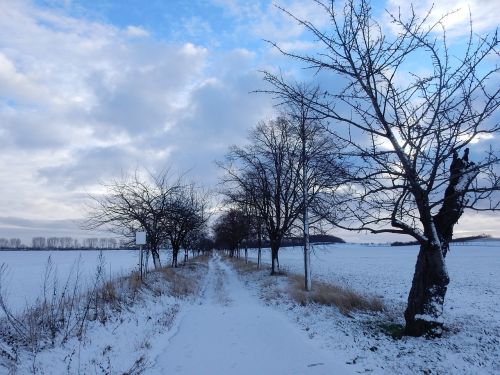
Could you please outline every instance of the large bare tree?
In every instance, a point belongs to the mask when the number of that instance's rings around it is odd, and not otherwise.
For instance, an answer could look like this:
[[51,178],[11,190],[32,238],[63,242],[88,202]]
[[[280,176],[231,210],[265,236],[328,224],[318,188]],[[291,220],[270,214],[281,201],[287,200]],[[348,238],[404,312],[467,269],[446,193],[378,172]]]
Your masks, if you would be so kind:
[[[332,127],[348,146],[345,150],[356,167],[344,191],[350,190],[349,200],[338,202],[346,212],[342,226],[349,229],[410,235],[419,242],[420,248],[405,316],[407,334],[440,336],[443,324],[443,305],[449,279],[445,264],[454,227],[465,209],[498,210],[499,179],[495,171],[499,161],[498,148],[488,147],[488,139],[494,138],[500,127],[494,115],[499,106],[498,68],[494,59],[498,59],[498,34],[477,36],[471,30],[464,49],[452,55],[445,31],[446,16],[432,22],[431,11],[420,18],[412,9],[408,17],[397,14],[388,14],[392,24],[391,32],[377,21],[367,0],[348,0],[338,14],[334,2],[314,1],[329,16],[329,27],[319,28],[310,20],[299,18],[282,9],[312,34],[322,47],[317,53],[297,54],[286,51],[274,44],[284,54],[307,65],[321,74],[335,74],[338,87],[324,87],[323,96],[309,103],[317,113],[331,120]],[[293,86],[285,84],[286,90],[293,90]],[[278,85],[275,91],[282,92],[283,88]]]

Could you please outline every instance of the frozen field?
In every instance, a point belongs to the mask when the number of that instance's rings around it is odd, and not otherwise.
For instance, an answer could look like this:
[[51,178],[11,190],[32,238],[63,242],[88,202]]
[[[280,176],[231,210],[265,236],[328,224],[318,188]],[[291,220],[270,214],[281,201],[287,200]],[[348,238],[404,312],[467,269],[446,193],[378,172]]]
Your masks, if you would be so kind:
[[[66,281],[71,271],[75,271],[75,267],[78,263],[81,276],[81,283],[87,283],[93,279],[98,261],[99,251],[0,251],[0,264],[7,265],[7,271],[2,280],[9,306],[14,309],[20,309],[34,301],[41,294],[47,261],[50,256],[57,272],[57,278],[61,284]],[[139,252],[126,250],[108,250],[103,252],[106,273],[109,277],[127,273],[138,267]],[[161,257],[162,262],[170,260],[166,252],[162,252]],[[81,256],[81,261],[77,261]],[[152,263],[150,258],[150,267]]]
[[[404,374],[500,374],[499,348],[500,342],[500,242],[453,245],[447,261],[451,280],[445,306],[445,324],[448,329],[440,339],[404,337],[397,340],[383,332],[381,323],[403,323],[403,315],[417,253],[417,247],[370,246],[350,244],[315,246],[312,261],[314,281],[319,279],[346,285],[362,293],[382,297],[387,311],[380,313],[354,313],[344,316],[334,307],[311,304],[302,305],[292,301],[285,294],[272,292],[286,287],[286,277],[270,277],[267,269],[236,275],[233,265],[216,255],[190,276],[200,282],[199,291],[190,298],[159,293],[158,298],[146,293],[135,305],[128,306],[104,324],[93,322],[83,342],[74,338],[61,347],[42,351],[34,356],[25,351],[19,362],[19,373],[29,373],[30,363],[36,364],[39,373],[65,373],[62,369],[73,369],[67,373],[93,373],[97,365],[105,373],[129,373],[138,357],[148,374],[174,373],[193,374],[201,373],[225,374],[320,374],[343,373]],[[60,279],[65,279],[80,252],[2,252],[2,261],[9,265],[10,301],[20,307],[40,294],[45,262],[49,253],[57,266]],[[137,266],[138,252],[105,251],[107,274],[114,275],[127,272]],[[290,272],[302,273],[302,248],[280,249],[280,266]],[[93,279],[99,252],[82,252],[81,272],[88,281]],[[162,253],[162,263],[170,262],[169,253]],[[270,254],[266,249],[262,260],[269,264]],[[0,374],[9,373],[0,363]],[[250,250],[250,258],[256,258],[256,252]],[[74,358],[78,347],[78,361]],[[189,268],[179,270],[190,272]]]
[[[404,309],[413,276],[419,246],[403,246],[399,247],[351,244],[314,245],[311,260],[313,278],[329,281],[349,286],[362,293],[370,294],[382,297],[385,303],[397,309]],[[465,245],[452,245],[446,260],[450,277],[450,282],[446,299],[445,310],[447,315],[465,318],[469,315],[475,315],[486,320],[493,319],[499,324],[500,312],[500,240],[489,242],[471,242]],[[280,249],[279,258],[281,266],[293,272],[303,273],[303,255],[301,247]],[[264,249],[263,262],[270,263],[270,252]],[[256,252],[251,251],[249,257],[256,262]]]
[[[471,243],[464,245],[453,245],[447,259],[450,282],[445,302],[444,319],[447,330],[440,340],[405,337],[397,341],[380,333],[379,324],[395,323],[404,324],[403,314],[411,284],[418,250],[417,246],[399,247],[346,244],[315,246],[312,261],[313,280],[324,280],[346,285],[362,293],[381,297],[387,308],[386,316],[376,317],[359,315],[351,318],[333,314],[330,309],[317,306],[295,307],[282,300],[276,307],[301,324],[312,336],[319,337],[332,352],[341,353],[359,372],[411,374],[415,373],[462,374],[500,374],[500,242]],[[301,247],[280,250],[280,263],[282,268],[288,271],[301,274],[303,270],[303,257]],[[270,254],[267,250],[263,256],[263,261],[269,264]],[[260,285],[257,279],[248,284]],[[255,261],[256,253],[252,251],[251,258]]]

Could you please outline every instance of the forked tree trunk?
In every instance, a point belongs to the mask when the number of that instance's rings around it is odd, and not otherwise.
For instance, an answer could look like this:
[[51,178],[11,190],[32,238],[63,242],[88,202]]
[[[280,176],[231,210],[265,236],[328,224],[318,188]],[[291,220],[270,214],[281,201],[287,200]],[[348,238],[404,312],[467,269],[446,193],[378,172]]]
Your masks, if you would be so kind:
[[159,258],[159,253],[158,249],[154,248],[152,248],[151,251],[152,256],[155,269],[157,269],[161,268],[160,257]]
[[408,299],[408,304],[405,314],[406,325],[405,330],[408,335],[419,336],[439,337],[442,333],[443,323],[443,306],[449,280],[445,263],[445,258],[449,249],[449,244],[453,236],[453,228],[462,214],[466,204],[465,195],[469,186],[477,174],[474,168],[474,163],[468,162],[468,149],[466,149],[461,160],[455,152],[450,170],[449,184],[446,190],[442,207],[433,218],[433,223],[428,223],[432,228],[433,224],[438,238],[430,237],[426,243],[421,244],[412,285]]
[[415,272],[408,300],[408,304],[405,313],[406,326],[405,329],[406,333],[413,336],[420,336],[424,335],[435,336],[440,336],[442,332],[442,327],[444,322],[442,317],[444,300],[449,280],[445,265],[441,246],[434,246],[430,243],[421,245],[415,269]]

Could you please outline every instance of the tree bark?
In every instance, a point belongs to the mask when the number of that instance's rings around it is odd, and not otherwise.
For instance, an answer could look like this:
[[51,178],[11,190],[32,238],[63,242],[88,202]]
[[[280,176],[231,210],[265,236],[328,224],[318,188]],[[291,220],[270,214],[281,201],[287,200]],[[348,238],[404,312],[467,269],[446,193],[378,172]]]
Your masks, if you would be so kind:
[[271,271],[271,275],[275,275],[276,273],[276,268],[280,269],[279,268],[278,252],[280,247],[279,241],[274,240],[273,242],[272,240],[270,244],[271,248],[272,262]]
[[179,247],[173,246],[172,249],[172,267],[175,268],[178,266],[177,258],[178,258]]
[[260,269],[261,263],[261,256],[262,240],[260,224],[259,222],[258,235],[258,255],[257,264],[257,268]]
[[433,337],[440,336],[442,332],[443,320],[442,316],[444,300],[449,280],[445,265],[441,246],[434,246],[431,242],[420,245],[420,250],[418,256],[412,285],[408,299],[408,304],[405,314],[406,325],[405,330],[408,335],[417,336],[427,335]]
[[421,244],[412,285],[408,299],[408,304],[405,314],[406,325],[405,330],[408,335],[417,336],[439,337],[442,333],[444,320],[442,316],[445,297],[449,280],[445,263],[445,258],[449,249],[449,244],[453,236],[453,229],[462,214],[467,202],[465,196],[468,188],[478,173],[472,168],[475,164],[468,161],[468,149],[466,149],[461,160],[455,152],[450,169],[449,185],[446,190],[442,206],[437,214],[432,218],[433,223],[426,223],[434,227],[437,237],[428,235],[430,239],[425,243]]
[[159,253],[158,249],[156,249],[152,248],[151,251],[152,256],[155,269],[157,269],[161,268],[160,257],[159,258]]

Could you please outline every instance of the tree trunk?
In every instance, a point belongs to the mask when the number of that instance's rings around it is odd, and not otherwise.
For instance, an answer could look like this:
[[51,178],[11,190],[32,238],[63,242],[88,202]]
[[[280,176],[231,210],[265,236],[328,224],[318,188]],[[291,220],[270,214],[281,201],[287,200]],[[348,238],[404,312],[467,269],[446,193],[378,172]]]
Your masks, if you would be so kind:
[[279,246],[280,248],[279,242],[275,240],[276,241],[271,241],[271,254],[272,258],[271,275],[277,274],[276,273],[276,268],[280,269],[279,268],[279,263],[278,256]]
[[184,263],[185,265],[188,261],[188,251],[189,250],[185,249],[184,258]]
[[179,247],[173,247],[172,250],[172,267],[175,268],[178,266],[177,258],[178,258]]
[[408,335],[417,336],[427,335],[433,337],[440,336],[442,332],[442,327],[444,322],[442,317],[444,300],[449,279],[446,269],[441,246],[434,246],[430,243],[426,243],[421,245],[415,269],[415,272],[408,300],[408,304],[405,314],[406,325],[405,330]]
[[159,253],[158,249],[153,249],[152,247],[151,252],[155,269],[157,269],[161,268],[160,257],[159,258]]
[[259,222],[258,237],[258,253],[257,268],[260,269],[261,263],[261,256],[262,240],[260,224]]
[[310,254],[309,231],[309,223],[308,200],[308,179],[306,147],[306,142],[305,119],[301,123],[302,158],[302,179],[303,219],[304,259],[304,287],[306,291],[311,291],[312,285],[312,278],[310,264]]
[[[312,278],[310,264],[310,251],[311,253],[309,238],[309,220],[307,206],[304,209],[304,218],[303,222],[304,230],[304,250],[303,248],[304,254],[304,287],[306,291],[311,291],[312,287]],[[305,197],[303,202],[306,202]]]
[[[442,316],[444,301],[449,281],[445,263],[445,258],[449,249],[449,244],[453,236],[453,228],[462,214],[467,202],[465,198],[467,189],[478,173],[473,168],[474,164],[468,161],[468,149],[466,149],[461,160],[455,152],[451,165],[449,182],[441,209],[432,219],[434,223],[423,223],[434,227],[436,231],[429,231],[428,237],[431,239],[425,243],[421,244],[412,285],[408,299],[408,304],[405,314],[406,325],[405,330],[408,335],[419,336],[439,337],[442,333],[444,321]],[[435,232],[438,238],[434,238],[431,232]]]
[[247,265],[248,261],[248,250],[246,246],[245,247],[245,262]]

